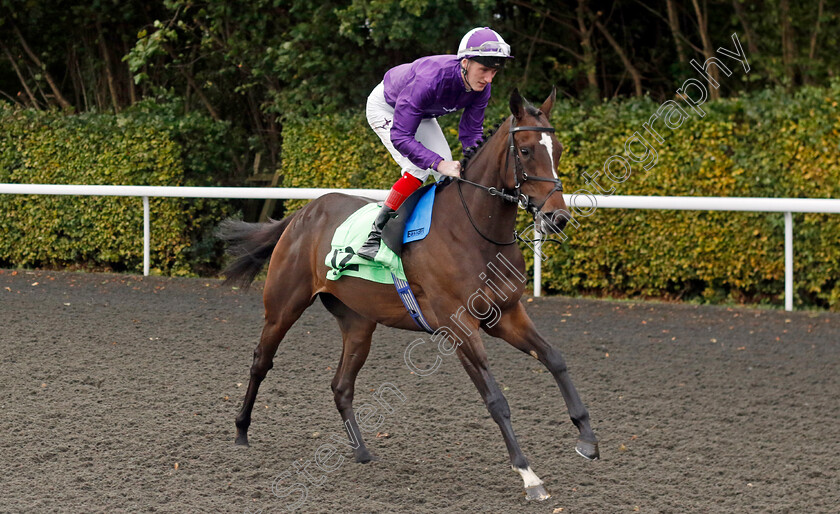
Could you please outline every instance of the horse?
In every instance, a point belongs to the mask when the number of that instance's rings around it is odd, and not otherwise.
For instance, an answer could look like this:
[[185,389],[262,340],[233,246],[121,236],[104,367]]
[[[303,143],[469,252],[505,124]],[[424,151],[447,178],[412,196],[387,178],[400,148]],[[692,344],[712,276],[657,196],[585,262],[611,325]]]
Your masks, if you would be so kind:
[[[403,246],[401,255],[406,277],[430,326],[436,328],[432,338],[445,339],[454,350],[501,432],[509,454],[511,467],[521,475],[527,499],[543,500],[549,497],[541,479],[533,472],[513,432],[509,405],[491,371],[479,328],[539,360],[554,377],[579,435],[575,451],[587,459],[599,459],[598,441],[590,425],[590,417],[571,380],[564,357],[537,331],[522,302],[525,262],[515,236],[518,207],[530,210],[540,234],[558,234],[572,217],[562,196],[562,185],[555,171],[563,149],[548,119],[557,95],[555,89],[538,109],[513,90],[509,100],[511,114],[463,165],[461,176],[440,188],[436,195],[431,228],[426,238]],[[283,219],[259,223],[227,220],[220,225],[219,237],[228,243],[230,253],[236,257],[223,272],[227,280],[247,287],[269,260],[264,289],[265,322],[253,358],[248,387],[236,421],[236,445],[248,445],[248,431],[258,388],[273,365],[274,354],[291,326],[318,297],[336,320],[342,333],[342,352],[331,386],[337,408],[354,445],[354,460],[362,464],[376,459],[365,445],[353,408],[355,380],[369,353],[373,333],[378,324],[408,330],[422,330],[406,310],[394,287],[350,276],[328,281],[325,261],[335,229],[354,212],[373,200],[330,192]],[[476,308],[479,295],[485,309]],[[494,273],[491,278],[486,272],[488,266]]]

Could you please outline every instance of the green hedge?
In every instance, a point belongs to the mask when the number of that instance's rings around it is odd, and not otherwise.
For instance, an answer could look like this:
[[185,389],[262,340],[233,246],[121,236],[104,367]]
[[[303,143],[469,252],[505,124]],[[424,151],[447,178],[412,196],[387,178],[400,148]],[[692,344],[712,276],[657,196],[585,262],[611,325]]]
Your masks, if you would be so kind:
[[[568,229],[569,239],[563,246],[549,245],[543,270],[546,292],[694,298],[706,301],[758,301],[781,305],[783,288],[783,220],[781,214],[597,209],[590,217],[579,216],[580,229]],[[658,163],[646,173],[635,166],[629,179],[616,186],[616,194],[655,195],[840,198],[840,81],[827,88],[806,88],[792,94],[774,90],[702,106],[708,114],[702,119],[693,114],[675,131],[658,126],[666,143],[656,144]],[[143,102],[121,115],[87,114],[73,116],[0,107],[0,182],[25,183],[164,185],[215,185],[228,181],[232,150],[237,146],[228,126],[197,114],[183,115],[178,105]],[[142,264],[141,199],[0,195],[0,266],[70,266],[138,270]],[[310,120],[291,120],[284,126],[283,157],[284,187],[389,188],[400,172],[366,122],[362,110]],[[566,150],[559,167],[568,194],[585,186],[581,173],[600,171],[608,156],[624,153],[624,143],[660,106],[645,98],[609,102],[591,108],[563,101],[556,105],[552,119]],[[206,200],[152,199],[152,267],[165,274],[193,274],[218,267],[221,249],[209,233],[218,220],[232,213],[230,203]],[[796,305],[840,307],[840,215],[794,214]],[[457,115],[440,119],[457,158]],[[488,111],[488,126],[505,114],[506,98],[495,98]],[[300,207],[301,202],[289,202],[288,208]]]
[[[282,160],[283,166],[283,187],[368,188],[389,188],[399,177],[399,169],[377,137],[368,126],[363,111],[341,115],[327,115],[314,120],[294,119],[287,122],[283,129]],[[296,210],[308,201],[286,201],[286,210]]]
[[[229,167],[231,140],[228,126],[197,114],[180,115],[178,106],[143,102],[118,116],[90,113],[70,116],[59,113],[15,109],[0,102],[0,183],[23,183],[139,185],[216,185]],[[35,266],[88,268],[138,271],[142,269],[143,247],[142,236],[143,218],[141,198],[127,197],[100,197],[0,195],[0,266],[29,267]],[[151,198],[151,266],[154,272],[177,275],[193,274],[218,265],[221,250],[211,237],[212,227],[231,210],[221,201]]]
[[[781,305],[784,287],[783,214],[596,209],[589,217],[579,217],[580,229],[568,229],[569,239],[563,246],[547,245],[548,258],[542,269],[547,292],[691,298],[707,301],[756,301]],[[631,177],[616,186],[617,195],[840,198],[840,81],[827,88],[806,88],[792,94],[777,90],[702,105],[707,114],[702,119],[687,108],[689,118],[674,131],[657,125],[665,143],[656,145],[659,162],[647,172],[634,168]],[[285,186],[306,187],[388,187],[399,177],[396,166],[366,123],[362,111],[316,120],[300,120],[286,125],[283,152]],[[591,108],[559,101],[551,118],[566,149],[559,169],[568,194],[584,186],[583,172],[601,170],[607,157],[624,153],[624,142],[636,131],[646,135],[642,126],[661,105],[648,98],[613,101]],[[794,214],[796,304],[840,308],[840,215]],[[458,116],[440,119],[453,144]],[[489,113],[504,114],[506,99],[493,99]],[[499,117],[488,115],[488,125]]]

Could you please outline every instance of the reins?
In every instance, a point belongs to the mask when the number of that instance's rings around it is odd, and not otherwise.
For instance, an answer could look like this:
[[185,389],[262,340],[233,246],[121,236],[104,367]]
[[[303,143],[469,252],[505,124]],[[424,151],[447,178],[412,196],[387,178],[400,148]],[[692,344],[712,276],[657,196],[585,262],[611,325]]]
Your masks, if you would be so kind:
[[516,243],[519,237],[515,230],[513,240],[506,242],[497,241],[485,235],[478,227],[473,219],[463,196],[461,185],[461,182],[465,182],[485,190],[492,196],[499,196],[504,200],[510,202],[518,202],[515,196],[509,195],[493,187],[489,187],[460,178],[459,177],[457,186],[460,198],[465,211],[471,224],[478,234],[488,242],[501,246],[506,246]]
[[[497,196],[504,201],[510,203],[516,203],[518,207],[531,213],[536,221],[537,216],[541,215],[541,209],[553,193],[563,191],[562,182],[558,179],[530,176],[525,173],[516,149],[513,133],[523,131],[549,132],[553,134],[556,130],[552,127],[528,126],[514,126],[515,120],[512,115],[511,120],[511,127],[508,133],[508,142],[509,150],[505,155],[505,173],[509,168],[509,158],[512,153],[514,157],[514,189],[512,194],[491,186],[486,186],[457,176],[459,194],[462,204],[470,222],[475,230],[482,238],[491,243],[502,246],[510,245],[519,241],[532,242],[521,237],[514,228],[514,238],[507,242],[497,241],[485,235],[478,227],[472,217],[463,195],[461,181],[483,190],[492,196]],[[556,185],[546,196],[541,205],[537,206],[533,203],[528,195],[520,193],[521,185],[528,180],[550,182]],[[521,174],[522,180],[518,180]]]

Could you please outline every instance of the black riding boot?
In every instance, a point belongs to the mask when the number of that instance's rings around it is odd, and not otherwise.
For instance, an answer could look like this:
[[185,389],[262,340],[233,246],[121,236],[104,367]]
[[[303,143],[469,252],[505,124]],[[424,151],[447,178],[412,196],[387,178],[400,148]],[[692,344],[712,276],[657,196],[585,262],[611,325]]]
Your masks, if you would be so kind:
[[378,252],[380,246],[382,230],[391,218],[395,212],[394,210],[384,204],[372,225],[367,241],[362,245],[356,253],[361,257],[370,260],[374,260]]

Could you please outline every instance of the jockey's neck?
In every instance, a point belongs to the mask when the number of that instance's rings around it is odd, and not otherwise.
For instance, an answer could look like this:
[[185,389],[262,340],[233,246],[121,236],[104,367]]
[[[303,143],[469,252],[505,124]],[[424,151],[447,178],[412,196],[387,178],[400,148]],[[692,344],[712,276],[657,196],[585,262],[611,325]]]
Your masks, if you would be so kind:
[[466,92],[472,92],[473,89],[468,82],[466,78],[467,72],[467,67],[463,64],[463,60],[459,63],[460,73]]

